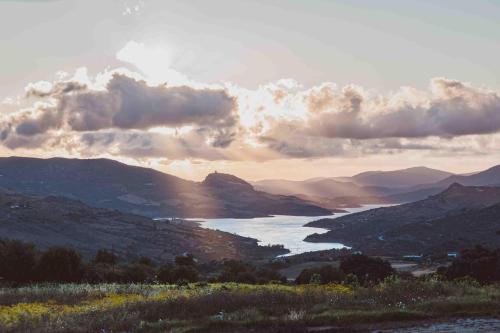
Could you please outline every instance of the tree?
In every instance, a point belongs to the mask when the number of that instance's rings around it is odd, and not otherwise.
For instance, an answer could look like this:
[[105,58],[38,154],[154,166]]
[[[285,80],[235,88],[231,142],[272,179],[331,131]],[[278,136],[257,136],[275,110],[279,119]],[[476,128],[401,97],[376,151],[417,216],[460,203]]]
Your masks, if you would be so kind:
[[191,282],[195,282],[199,280],[199,272],[195,266],[187,265],[174,265],[169,263],[161,266],[158,271],[157,278],[160,283],[179,283],[180,281]]
[[177,256],[175,259],[175,264],[181,266],[194,266],[196,265],[196,261],[192,254],[187,254],[185,255]]
[[80,255],[75,250],[63,247],[52,247],[43,252],[37,266],[37,275],[41,281],[54,282],[64,282],[68,283],[73,282],[79,282],[83,275],[83,268]]
[[344,274],[354,274],[361,283],[373,282],[378,282],[395,273],[395,272],[390,263],[379,258],[367,257],[369,256],[358,254],[347,256],[341,259],[340,268]]
[[275,269],[260,267],[255,273],[256,278],[258,283],[268,283],[272,281],[274,282],[278,282],[285,283],[287,279]]
[[228,260],[224,262],[222,271],[218,278],[219,282],[228,282],[251,283],[257,283],[257,278],[255,275],[255,268],[251,265],[240,261],[232,260]]
[[154,262],[149,258],[145,256],[141,256],[137,261],[137,263],[143,265],[151,267],[155,267],[156,266]]
[[338,283],[343,281],[346,275],[340,270],[331,265],[322,265],[324,266],[314,268],[304,269],[295,280],[297,284],[306,284],[311,283],[314,277],[315,283],[320,283],[324,284],[331,283]]
[[172,264],[168,263],[163,265],[159,268],[157,276],[157,280],[161,283],[166,283],[164,284],[171,283],[175,283],[173,273],[175,266]]
[[199,274],[198,270],[194,267],[189,265],[177,265],[172,272],[172,278],[171,283],[177,283],[181,281],[193,282],[197,282],[199,279]]
[[106,249],[102,249],[98,250],[94,258],[93,262],[97,264],[104,264],[115,265],[118,261],[118,256],[117,256],[112,252]]
[[32,281],[34,277],[34,269],[36,262],[36,255],[35,246],[29,243],[25,243],[18,240],[0,240],[0,277],[9,282],[22,283],[26,283]]
[[453,262],[448,268],[441,269],[440,272],[441,273],[451,280],[466,277],[470,277],[481,283],[489,283],[497,281],[500,281],[500,250],[490,250],[481,246],[476,246],[475,248],[462,251],[460,256],[456,259]]
[[133,263],[135,264],[128,265],[123,268],[122,278],[123,282],[130,283],[141,283],[150,282],[154,279],[155,272],[154,268],[150,266],[137,263]]

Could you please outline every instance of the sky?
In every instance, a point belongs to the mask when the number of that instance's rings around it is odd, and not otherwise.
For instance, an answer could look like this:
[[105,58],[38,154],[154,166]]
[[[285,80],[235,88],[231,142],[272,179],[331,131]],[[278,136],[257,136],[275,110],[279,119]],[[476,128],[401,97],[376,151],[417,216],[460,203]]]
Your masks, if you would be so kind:
[[422,165],[459,173],[484,169],[500,163],[500,1],[352,0],[225,1],[113,0],[0,0],[0,156],[112,158],[126,163],[154,168],[186,178],[200,180],[211,171],[227,172],[251,180],[271,178],[300,179],[322,176],[346,176],[368,170],[390,170]]

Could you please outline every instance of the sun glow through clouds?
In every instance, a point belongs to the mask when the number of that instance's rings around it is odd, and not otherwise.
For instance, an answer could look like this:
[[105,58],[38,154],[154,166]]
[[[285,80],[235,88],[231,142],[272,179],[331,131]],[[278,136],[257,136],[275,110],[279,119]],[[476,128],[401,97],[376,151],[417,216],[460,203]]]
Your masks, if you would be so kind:
[[152,47],[132,40],[128,42],[124,47],[117,52],[116,57],[119,60],[133,65],[139,69],[145,76],[150,84],[158,84],[165,83],[170,86],[177,86],[190,83],[187,77],[181,73],[171,68],[174,60],[174,54],[173,49],[163,46],[156,46]]

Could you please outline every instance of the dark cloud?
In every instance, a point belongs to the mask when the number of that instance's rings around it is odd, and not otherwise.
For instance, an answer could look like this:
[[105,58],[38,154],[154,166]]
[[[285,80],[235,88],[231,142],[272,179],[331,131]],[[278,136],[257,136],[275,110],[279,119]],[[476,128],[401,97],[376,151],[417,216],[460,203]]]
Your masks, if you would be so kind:
[[185,86],[179,87],[170,87],[163,85],[153,87],[149,86],[143,81],[139,81],[124,75],[115,74],[108,83],[105,91],[89,90],[85,85],[75,82],[58,82],[52,85],[47,90],[47,85],[41,88],[31,84],[27,90],[27,96],[40,98],[49,97],[57,102],[53,108],[39,108],[34,112],[27,112],[22,115],[11,119],[10,124],[15,127],[15,131],[18,135],[30,136],[44,133],[52,129],[65,127],[69,130],[80,132],[115,128],[117,129],[144,130],[154,127],[181,127],[187,125],[194,126],[204,133],[207,139],[211,140],[213,145],[217,147],[226,147],[235,139],[238,122],[236,100],[223,90],[205,89],[197,89]]
[[62,115],[56,108],[41,108],[39,113],[37,116],[31,117],[28,115],[21,118],[25,118],[19,121],[17,125],[15,130],[17,134],[24,136],[31,136],[47,132],[50,129],[57,128],[61,127],[63,122]]
[[48,90],[44,90],[39,87],[35,85],[29,85],[26,90],[26,94],[27,98],[32,97],[42,98],[52,96],[57,97],[64,94],[69,94],[67,93],[82,91],[87,89],[86,85],[78,82],[72,81],[66,81],[64,82],[57,82],[53,85]]
[[235,99],[231,97],[223,90],[197,89],[185,86],[179,87],[170,87],[164,86],[150,87],[143,81],[138,81],[124,75],[114,75],[107,86],[107,90],[103,92],[91,91],[73,95],[63,95],[59,106],[69,117],[68,122],[72,129],[79,131],[86,131],[107,128],[136,129],[145,129],[158,126],[166,126],[173,127],[187,125],[196,125],[214,128],[227,128],[236,125],[236,106]]

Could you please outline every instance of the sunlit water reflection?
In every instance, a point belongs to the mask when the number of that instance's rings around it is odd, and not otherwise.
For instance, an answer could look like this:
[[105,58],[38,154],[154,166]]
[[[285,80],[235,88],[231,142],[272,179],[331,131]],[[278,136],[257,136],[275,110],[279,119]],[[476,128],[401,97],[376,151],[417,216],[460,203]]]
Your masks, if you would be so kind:
[[315,233],[324,233],[329,230],[321,228],[303,227],[309,222],[324,218],[336,218],[353,213],[380,207],[386,205],[366,205],[356,208],[348,208],[348,213],[339,213],[327,216],[306,217],[302,216],[291,216],[281,215],[270,217],[247,219],[224,218],[218,219],[202,219],[201,226],[208,229],[219,230],[257,239],[260,245],[277,244],[281,244],[291,251],[289,255],[313,251],[343,248],[345,245],[338,243],[313,243],[305,242],[304,238],[309,235]]

